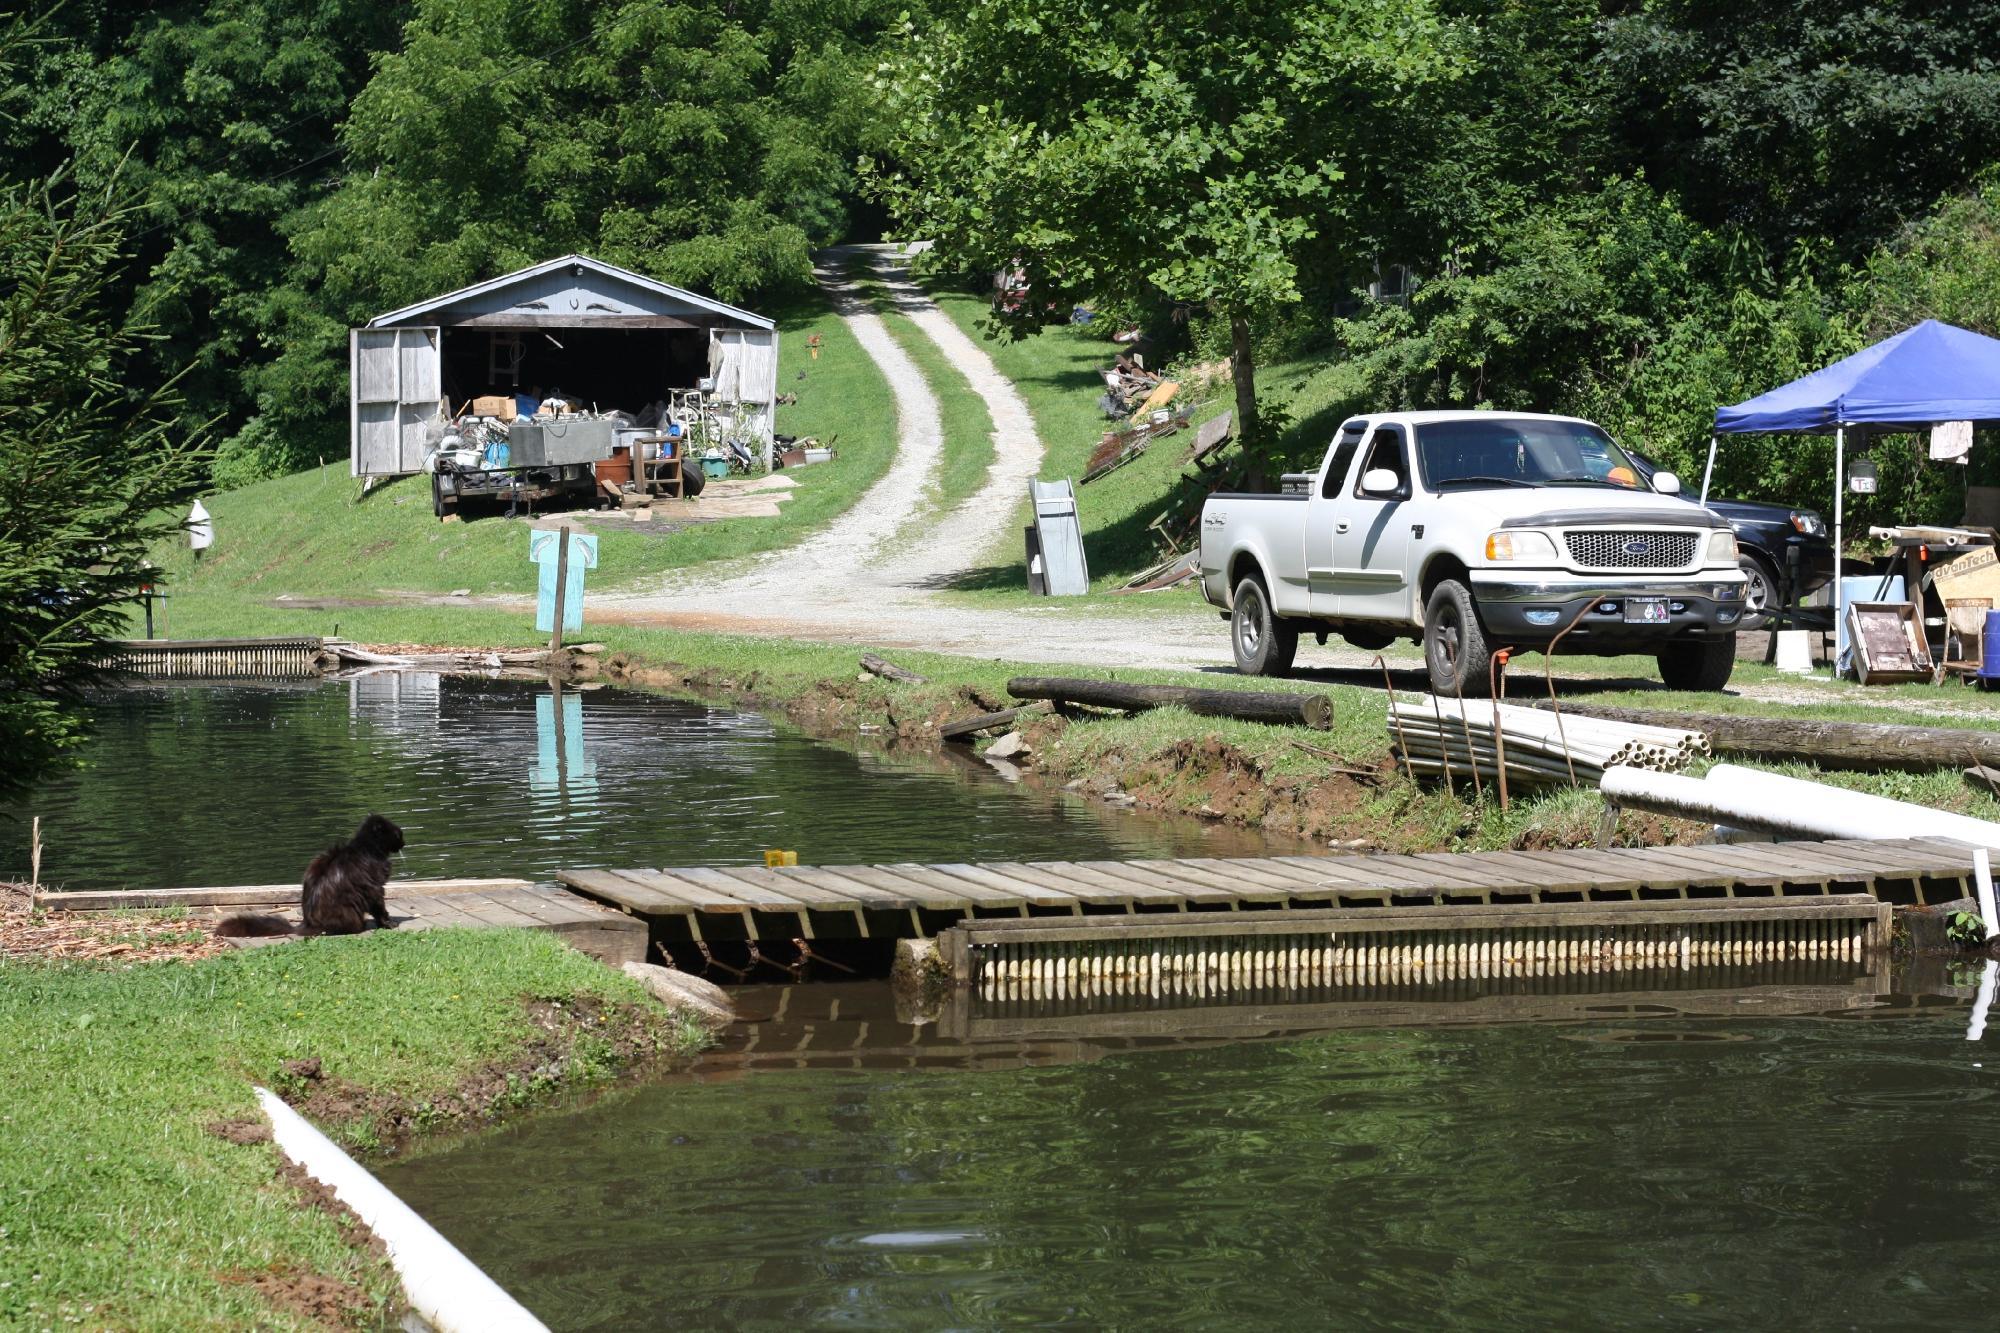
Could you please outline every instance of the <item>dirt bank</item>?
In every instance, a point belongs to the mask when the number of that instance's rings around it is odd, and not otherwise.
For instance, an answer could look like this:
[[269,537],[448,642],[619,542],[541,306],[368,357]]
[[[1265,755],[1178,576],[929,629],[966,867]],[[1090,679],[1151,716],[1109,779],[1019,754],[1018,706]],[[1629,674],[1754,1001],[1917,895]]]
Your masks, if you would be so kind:
[[[995,766],[1005,777],[1065,789],[1114,806],[1186,815],[1350,850],[1427,851],[1472,846],[1542,848],[1595,845],[1596,797],[1518,805],[1514,818],[1501,818],[1497,810],[1409,780],[1385,757],[1346,760],[1313,744],[1314,732],[1287,741],[1279,728],[1259,728],[1263,751],[1225,739],[1207,719],[1163,711],[1139,735],[1105,743],[1103,715],[1046,713],[1023,719],[1017,731],[1025,747]],[[611,683],[663,689],[782,717],[809,735],[905,750],[942,751],[941,725],[1018,703],[992,687],[889,682],[873,677],[824,678],[804,684],[759,672],[651,662],[618,652],[586,668]],[[1705,824],[1628,815],[1617,830],[1620,845],[1691,843],[1707,833]]]

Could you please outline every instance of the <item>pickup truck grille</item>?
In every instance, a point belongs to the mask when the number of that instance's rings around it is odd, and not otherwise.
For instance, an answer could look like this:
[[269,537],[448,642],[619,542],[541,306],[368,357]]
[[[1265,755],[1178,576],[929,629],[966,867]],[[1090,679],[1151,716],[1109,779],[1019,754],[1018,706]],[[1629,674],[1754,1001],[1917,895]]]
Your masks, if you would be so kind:
[[1586,530],[1566,532],[1564,538],[1571,559],[1579,567],[1593,569],[1656,569],[1679,568],[1693,563],[1699,542],[1705,534],[1690,530],[1672,531],[1644,530]]

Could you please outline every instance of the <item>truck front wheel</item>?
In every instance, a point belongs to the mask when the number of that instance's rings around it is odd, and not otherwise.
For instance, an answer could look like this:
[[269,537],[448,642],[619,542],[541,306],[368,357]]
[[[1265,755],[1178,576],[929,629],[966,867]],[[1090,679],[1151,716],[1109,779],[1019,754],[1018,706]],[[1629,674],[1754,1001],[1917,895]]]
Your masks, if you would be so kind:
[[1709,692],[1723,690],[1731,676],[1736,654],[1735,633],[1716,639],[1686,641],[1672,644],[1658,654],[1657,661],[1662,681],[1671,689]]
[[1426,605],[1423,644],[1429,677],[1433,691],[1442,697],[1485,697],[1491,694],[1488,648],[1470,590],[1458,580],[1443,580],[1433,591]]
[[1232,601],[1231,634],[1234,662],[1240,674],[1256,676],[1284,676],[1290,673],[1298,645],[1297,626],[1274,615],[1265,586],[1256,577],[1248,577],[1237,583]]

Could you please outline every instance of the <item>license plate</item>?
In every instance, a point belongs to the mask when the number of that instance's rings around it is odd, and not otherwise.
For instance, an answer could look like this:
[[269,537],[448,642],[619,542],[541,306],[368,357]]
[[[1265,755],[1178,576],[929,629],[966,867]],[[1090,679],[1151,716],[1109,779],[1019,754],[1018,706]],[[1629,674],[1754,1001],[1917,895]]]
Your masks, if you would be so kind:
[[1671,620],[1668,600],[1664,598],[1629,598],[1624,601],[1623,615],[1626,624],[1664,624]]

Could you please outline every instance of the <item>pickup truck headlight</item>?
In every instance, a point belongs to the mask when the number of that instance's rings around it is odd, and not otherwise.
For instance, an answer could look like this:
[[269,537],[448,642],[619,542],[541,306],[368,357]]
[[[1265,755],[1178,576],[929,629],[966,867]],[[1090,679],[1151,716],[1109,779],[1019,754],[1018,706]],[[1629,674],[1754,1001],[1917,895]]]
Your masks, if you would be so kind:
[[1484,549],[1488,560],[1498,562],[1541,560],[1554,561],[1556,554],[1554,543],[1548,535],[1534,531],[1502,531],[1489,534]]
[[1795,511],[1790,514],[1790,521],[1795,530],[1800,534],[1811,537],[1822,537],[1826,535],[1827,529],[1824,519],[1818,513],[1810,511]]
[[1712,566],[1720,565],[1735,566],[1738,560],[1738,548],[1736,539],[1732,531],[1724,529],[1713,533],[1709,540],[1705,563]]

